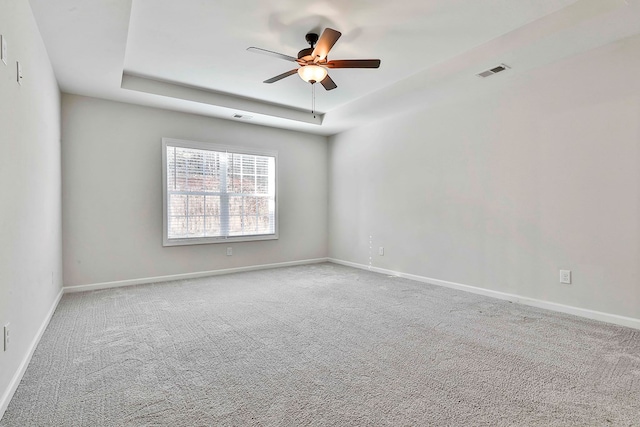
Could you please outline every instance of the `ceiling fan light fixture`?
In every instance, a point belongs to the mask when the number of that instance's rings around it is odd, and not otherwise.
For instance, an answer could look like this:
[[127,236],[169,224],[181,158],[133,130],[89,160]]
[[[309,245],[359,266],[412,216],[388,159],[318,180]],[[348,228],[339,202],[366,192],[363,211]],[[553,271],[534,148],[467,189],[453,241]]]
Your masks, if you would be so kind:
[[321,82],[327,75],[327,70],[323,67],[316,65],[306,65],[299,68],[297,72],[302,79],[306,82],[312,83]]

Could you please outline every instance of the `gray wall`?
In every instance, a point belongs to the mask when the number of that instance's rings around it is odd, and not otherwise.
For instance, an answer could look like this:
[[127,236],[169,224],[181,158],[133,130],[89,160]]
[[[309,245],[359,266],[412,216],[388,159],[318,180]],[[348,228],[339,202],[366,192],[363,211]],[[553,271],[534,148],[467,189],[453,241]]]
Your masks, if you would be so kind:
[[[327,257],[327,143],[324,137],[109,101],[64,94],[62,103],[63,117],[62,125],[64,282],[69,286],[154,277],[255,265]],[[222,244],[162,247],[161,137],[165,137],[278,150],[279,240]],[[233,247],[233,257],[225,254],[227,245]]]
[[[16,373],[61,289],[61,252],[60,95],[47,54],[27,1],[1,1],[0,6],[0,33],[7,37],[9,64],[0,63],[0,194],[0,342],[3,325],[10,322],[12,329],[12,345],[6,353],[0,344],[0,406],[12,378]],[[22,63],[24,76],[22,87],[16,83],[16,60]]]
[[[372,266],[509,293],[608,313],[640,318],[640,72],[640,38],[634,37],[521,75],[515,70],[491,78],[491,82],[478,79],[478,93],[461,95],[403,117],[390,118],[330,138],[330,258],[369,265],[369,236],[373,236]],[[559,269],[573,270],[573,285],[559,285]],[[385,256],[377,256],[377,247],[385,246]]]

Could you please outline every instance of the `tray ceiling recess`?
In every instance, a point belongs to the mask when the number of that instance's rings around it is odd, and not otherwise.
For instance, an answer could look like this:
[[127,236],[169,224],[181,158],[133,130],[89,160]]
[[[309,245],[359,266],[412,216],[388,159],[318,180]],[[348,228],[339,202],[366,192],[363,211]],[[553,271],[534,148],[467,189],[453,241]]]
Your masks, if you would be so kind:
[[[640,32],[640,0],[462,0],[458,1],[372,0],[351,2],[290,0],[227,2],[203,2],[199,0],[57,0],[29,0],[61,89],[65,92],[233,120],[235,115],[252,116],[248,123],[329,135],[369,122],[429,105],[437,100],[507,81],[532,69]],[[310,84],[300,78],[284,78],[273,84],[264,84],[265,78],[282,75],[284,62],[247,51],[247,46],[287,54],[299,51],[305,34],[322,34],[328,29],[339,29],[339,42],[331,46],[328,64],[335,58],[381,58],[383,66],[375,70],[326,68],[337,89],[316,91],[317,116],[310,114]],[[488,79],[478,79],[478,73],[504,63],[512,68]]]

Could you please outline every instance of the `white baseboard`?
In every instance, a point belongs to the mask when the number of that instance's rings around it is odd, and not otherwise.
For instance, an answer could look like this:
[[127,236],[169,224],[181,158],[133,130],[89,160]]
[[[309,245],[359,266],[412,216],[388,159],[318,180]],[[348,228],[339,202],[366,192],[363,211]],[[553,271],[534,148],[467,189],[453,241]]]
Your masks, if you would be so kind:
[[63,294],[63,289],[61,289],[55,299],[46,316],[31,343],[26,354],[8,386],[0,399],[0,420],[1,420],[14,394],[17,389],[30,362],[36,348],[54,313]]
[[328,261],[333,263],[384,274],[396,276],[421,282],[445,287],[464,291],[536,307],[578,316],[591,319],[628,327],[636,329],[640,329],[640,319],[628,317],[607,313],[536,299],[468,285],[420,276],[351,262],[337,259],[329,258]]
[[176,280],[180,280],[273,268],[329,262],[383,274],[391,275],[430,284],[464,291],[541,308],[633,328],[640,329],[640,319],[628,317],[545,301],[468,285],[375,267],[332,258],[318,258],[313,259],[258,265],[191,273],[101,283],[86,285],[64,287],[60,291],[31,343],[27,353],[7,388],[0,399],[0,420],[4,414],[30,362],[34,352],[56,309],[63,293],[69,293],[111,288],[141,284]]
[[312,259],[275,263],[223,269],[171,275],[107,282],[93,284],[73,286],[66,286],[63,288],[65,293],[71,293],[105,289],[169,281],[191,279],[204,277],[259,270],[319,263],[328,262],[328,258],[317,258]]

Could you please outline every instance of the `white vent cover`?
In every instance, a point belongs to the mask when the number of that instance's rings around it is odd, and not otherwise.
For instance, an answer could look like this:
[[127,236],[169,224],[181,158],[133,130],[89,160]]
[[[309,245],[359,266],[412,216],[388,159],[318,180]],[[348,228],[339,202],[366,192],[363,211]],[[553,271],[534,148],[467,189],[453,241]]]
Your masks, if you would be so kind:
[[488,77],[511,68],[505,64],[503,63],[490,69],[477,74],[477,76],[484,78]]

